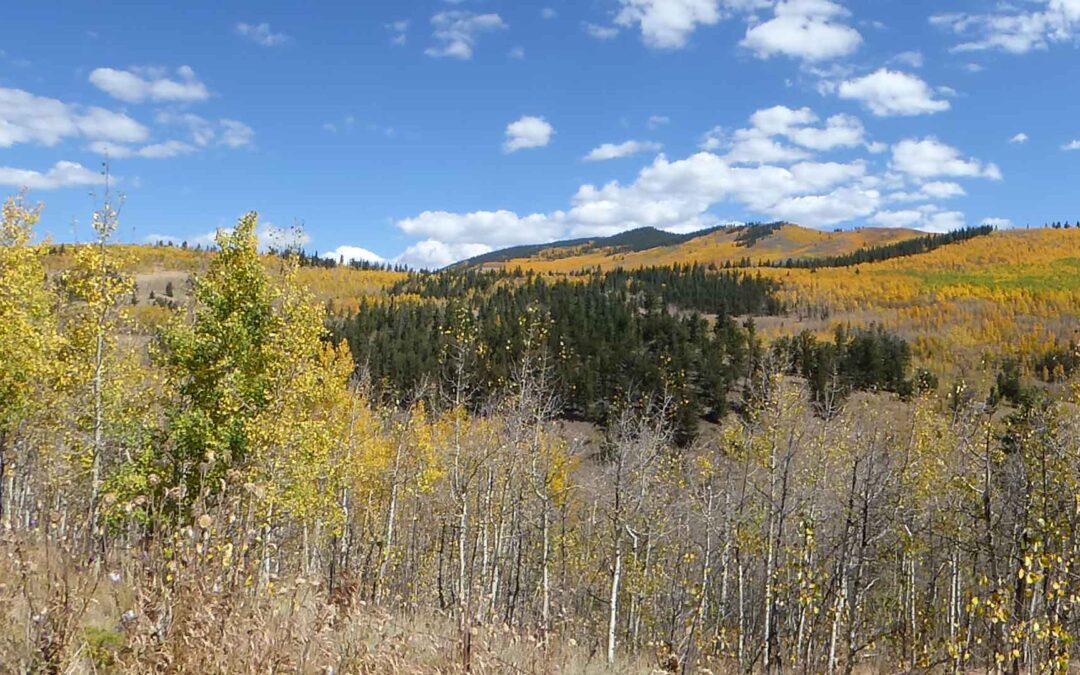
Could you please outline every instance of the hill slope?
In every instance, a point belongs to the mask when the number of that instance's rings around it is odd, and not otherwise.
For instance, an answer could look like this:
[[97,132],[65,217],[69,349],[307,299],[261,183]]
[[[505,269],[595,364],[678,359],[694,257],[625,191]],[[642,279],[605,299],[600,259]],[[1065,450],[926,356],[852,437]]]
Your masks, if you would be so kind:
[[753,265],[768,262],[849,254],[864,248],[886,245],[922,236],[921,232],[905,229],[868,228],[838,232],[825,232],[787,223],[718,228],[682,235],[668,233],[651,228],[644,228],[606,238],[582,239],[508,249],[465,261],[461,267],[518,268],[540,272],[564,273],[591,268],[611,269],[617,267],[630,268],[695,263],[720,266],[735,265],[748,259]]

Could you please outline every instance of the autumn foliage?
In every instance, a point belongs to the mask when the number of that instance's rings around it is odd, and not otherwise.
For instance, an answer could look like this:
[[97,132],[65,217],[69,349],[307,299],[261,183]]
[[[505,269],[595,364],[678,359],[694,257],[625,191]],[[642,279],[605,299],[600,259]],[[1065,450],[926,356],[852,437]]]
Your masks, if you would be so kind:
[[[465,305],[442,339],[440,374],[408,397],[381,398],[345,346],[330,340],[325,319],[336,281],[355,273],[345,296],[379,295],[398,273],[301,267],[295,258],[259,255],[254,213],[220,236],[214,254],[191,254],[190,279],[151,325],[139,320],[138,250],[109,246],[117,214],[100,213],[95,244],[58,251],[33,240],[37,210],[13,199],[4,207],[0,268],[0,672],[149,673],[644,672],[1071,672],[1080,628],[1080,391],[1065,370],[1052,387],[1035,387],[1017,360],[990,384],[962,377],[895,392],[854,386],[877,351],[970,369],[969,351],[999,360],[1036,351],[1062,335],[1061,314],[1077,310],[1068,258],[1050,251],[1073,231],[998,233],[920,255],[856,268],[761,270],[779,281],[789,314],[763,319],[765,333],[801,335],[801,347],[755,350],[726,391],[731,406],[690,443],[677,442],[674,385],[615,400],[602,428],[561,418],[550,322],[526,312],[520,349],[491,395],[476,396],[477,361],[486,355]],[[828,380],[806,360],[820,351],[851,367],[845,400],[830,400]],[[836,334],[832,321],[877,323],[872,331]],[[914,353],[887,331],[911,336]]]

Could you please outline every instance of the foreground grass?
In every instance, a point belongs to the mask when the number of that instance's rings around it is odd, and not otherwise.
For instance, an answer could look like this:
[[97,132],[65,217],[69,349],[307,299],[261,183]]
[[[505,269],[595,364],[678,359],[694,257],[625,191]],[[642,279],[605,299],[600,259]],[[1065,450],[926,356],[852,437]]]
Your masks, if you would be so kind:
[[229,589],[212,582],[217,572],[182,553],[169,562],[159,549],[114,551],[99,560],[63,545],[0,536],[0,673],[389,673],[663,673],[659,658],[626,658],[614,668],[607,667],[601,645],[582,644],[569,636],[551,635],[546,638],[499,625],[473,625],[467,661],[453,617],[436,611],[392,612],[361,601],[347,580],[331,591],[320,579],[277,578],[268,587],[256,584]]

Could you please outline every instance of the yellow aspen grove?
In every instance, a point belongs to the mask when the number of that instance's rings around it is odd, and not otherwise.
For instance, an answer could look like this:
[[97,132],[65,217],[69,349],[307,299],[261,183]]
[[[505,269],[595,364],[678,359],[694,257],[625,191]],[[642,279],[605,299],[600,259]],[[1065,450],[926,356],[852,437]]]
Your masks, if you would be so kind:
[[16,486],[16,472],[24,462],[15,462],[26,450],[22,443],[26,423],[36,412],[40,412],[47,399],[45,388],[55,363],[58,336],[55,311],[57,299],[49,289],[43,260],[48,246],[33,241],[33,228],[40,216],[41,207],[29,207],[22,195],[6,199],[0,214],[0,529],[11,530]]

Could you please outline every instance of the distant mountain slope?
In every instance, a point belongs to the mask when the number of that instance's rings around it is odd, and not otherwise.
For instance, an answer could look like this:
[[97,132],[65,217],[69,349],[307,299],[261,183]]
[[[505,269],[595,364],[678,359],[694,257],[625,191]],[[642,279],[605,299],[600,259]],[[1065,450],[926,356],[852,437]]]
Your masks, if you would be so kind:
[[582,239],[507,249],[464,261],[460,267],[490,267],[520,268],[543,272],[565,272],[598,267],[605,269],[617,267],[631,268],[693,263],[722,266],[739,264],[749,260],[752,265],[777,261],[846,255],[864,248],[886,245],[923,236],[922,232],[906,229],[867,228],[837,232],[825,232],[787,223],[771,223],[733,227],[721,227],[682,235],[669,233],[651,228],[642,228],[606,238]]
[[640,252],[662,247],[675,246],[720,229],[716,228],[687,234],[676,234],[650,227],[643,227],[616,234],[608,237],[572,239],[543,244],[517,246],[499,250],[463,261],[457,266],[466,267],[487,266],[518,259],[526,259],[536,257],[555,258],[565,256],[570,257],[598,251]]

